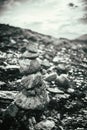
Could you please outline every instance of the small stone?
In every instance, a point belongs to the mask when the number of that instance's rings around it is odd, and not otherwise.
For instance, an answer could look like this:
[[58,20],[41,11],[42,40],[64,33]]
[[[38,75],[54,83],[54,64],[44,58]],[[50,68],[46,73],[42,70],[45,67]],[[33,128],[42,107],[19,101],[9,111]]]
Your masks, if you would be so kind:
[[70,83],[66,75],[65,74],[61,74],[61,75],[57,77],[56,82],[56,83],[58,86],[59,87],[62,89],[63,87],[63,89],[67,89],[70,85]]
[[79,128],[78,126],[77,130],[84,130],[84,128]]
[[32,117],[32,123],[35,124],[36,124],[36,120],[35,117]]
[[76,91],[72,88],[68,88],[67,92],[70,93],[72,93]]
[[38,53],[33,53],[26,51],[25,51],[22,56],[22,57],[32,59],[36,59],[38,57]]
[[58,56],[58,55],[53,58],[53,63],[58,64],[59,63],[63,63],[64,62],[64,58],[62,56]]
[[68,69],[64,64],[58,64],[58,66],[56,68],[59,73],[67,73]]
[[16,44],[16,41],[15,40],[11,38],[10,40],[12,44]]
[[9,105],[4,113],[6,115],[4,116],[8,116],[15,117],[17,115],[18,111],[18,107],[13,103]]
[[63,94],[65,93],[61,94],[63,93],[59,94],[56,94],[54,98],[54,100],[59,101],[62,99],[67,99],[71,96],[68,94]]
[[53,59],[54,64],[55,63],[58,63],[58,57],[56,55]]
[[55,126],[55,122],[52,120],[44,120],[35,125],[35,130],[52,130]]
[[41,65],[42,61],[40,58],[37,58],[38,61]]
[[43,50],[45,46],[44,44],[40,44],[39,47],[40,50]]
[[51,73],[55,71],[55,66],[52,65],[51,67],[46,70],[48,71],[46,72]]
[[[32,128],[33,128],[33,125],[32,118],[30,118],[28,119],[29,123],[29,126]],[[34,129],[32,129],[32,130],[33,130]]]
[[57,94],[57,93],[61,94],[64,94],[64,92],[56,87],[54,88],[50,88],[48,87],[47,89],[49,92]]
[[48,74],[46,75],[45,80],[49,82],[54,81],[55,81],[57,77],[57,73],[56,72],[52,72],[54,73]]
[[20,73],[24,74],[28,74],[29,72],[28,73],[29,69],[31,60],[27,59],[19,59],[20,71]]
[[46,59],[44,60],[43,60],[41,65],[45,68],[48,69],[50,66],[50,62]]
[[23,42],[28,43],[30,42],[26,39],[23,39]]
[[0,60],[5,60],[6,58],[6,53],[1,53],[0,51]]
[[0,81],[0,87],[5,85],[6,83],[2,81]]
[[30,74],[35,73],[40,71],[41,67],[41,66],[38,60],[32,60],[30,63],[29,72]]
[[28,60],[22,60],[22,62],[20,62],[20,73],[27,75],[27,74],[31,74],[39,72],[41,68],[41,66],[38,60],[30,60],[32,61]]
[[34,76],[32,75],[28,75],[30,76],[23,77],[21,83],[24,88],[28,89],[32,89],[33,86],[32,85],[33,82],[32,82],[34,78]]
[[36,43],[31,43],[33,44],[29,44],[29,46],[27,48],[28,51],[33,53],[37,53],[38,51],[38,45],[37,47]]

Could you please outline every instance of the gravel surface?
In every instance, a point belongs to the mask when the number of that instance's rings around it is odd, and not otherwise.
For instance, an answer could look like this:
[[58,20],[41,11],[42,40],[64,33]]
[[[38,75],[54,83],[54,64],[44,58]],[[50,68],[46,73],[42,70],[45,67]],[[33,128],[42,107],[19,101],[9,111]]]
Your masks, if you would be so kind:
[[87,44],[87,35],[82,36],[74,40],[71,40],[63,38],[58,39],[53,37],[37,33],[30,30],[23,29],[9,26],[9,25],[0,24],[0,124],[1,130],[60,130],[87,130]]

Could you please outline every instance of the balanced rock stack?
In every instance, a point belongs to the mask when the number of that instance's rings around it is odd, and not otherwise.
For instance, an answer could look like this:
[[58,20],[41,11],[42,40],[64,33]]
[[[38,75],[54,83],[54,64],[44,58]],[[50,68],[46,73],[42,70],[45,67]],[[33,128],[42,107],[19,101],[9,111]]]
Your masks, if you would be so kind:
[[[38,75],[34,76],[28,76],[28,77],[24,79],[26,80],[22,82],[27,82],[23,84],[27,86],[23,86],[26,87],[17,95],[15,100],[15,104],[19,107],[26,110],[31,110],[29,109],[34,110],[34,109],[41,110],[46,106],[46,105],[49,101],[49,99],[48,95],[46,91],[46,86],[42,79],[41,75]],[[28,85],[27,83],[28,81]]]
[[[6,115],[14,117],[16,116],[18,109],[19,108],[26,110],[43,110],[46,105],[47,105],[49,101],[49,97],[46,91],[46,86],[42,79],[41,75],[31,75],[29,76],[24,79],[23,78],[22,84],[24,88],[23,89],[23,90],[16,95],[14,102],[12,102],[12,104],[8,107],[6,111]],[[12,109],[12,105],[13,107],[15,109]]]
[[32,42],[28,45],[27,45],[26,49],[22,55],[21,56],[20,60],[19,61],[20,69],[20,73],[25,74],[26,74],[29,75],[27,74],[37,73],[41,68],[39,61],[38,62],[37,58],[39,55],[38,51],[38,47],[37,43],[32,43]]

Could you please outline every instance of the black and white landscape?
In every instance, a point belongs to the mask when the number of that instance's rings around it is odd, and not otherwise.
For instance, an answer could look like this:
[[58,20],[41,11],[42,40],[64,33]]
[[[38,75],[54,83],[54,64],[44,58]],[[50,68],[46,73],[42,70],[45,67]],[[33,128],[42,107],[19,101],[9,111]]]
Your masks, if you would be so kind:
[[37,2],[33,0],[0,0],[0,130],[87,130],[87,45],[86,12],[86,1],[80,0],[60,0],[62,1],[54,0],[37,0]]

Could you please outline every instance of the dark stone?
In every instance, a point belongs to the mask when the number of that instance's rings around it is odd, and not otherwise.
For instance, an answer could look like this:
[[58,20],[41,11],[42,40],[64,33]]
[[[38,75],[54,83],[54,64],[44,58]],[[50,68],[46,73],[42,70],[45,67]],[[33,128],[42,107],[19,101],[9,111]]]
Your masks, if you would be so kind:
[[61,89],[66,90],[70,87],[70,82],[68,78],[67,79],[66,75],[62,74],[61,75],[57,77],[56,82],[57,86]]
[[12,117],[16,117],[16,116],[18,112],[18,107],[14,104],[16,103],[13,103],[9,105],[6,110],[4,114],[5,118],[6,116],[10,117],[8,116]]

